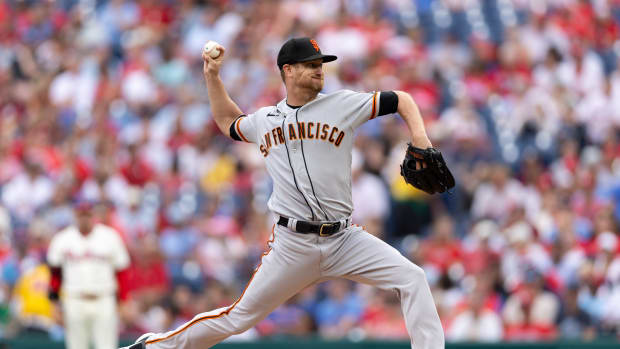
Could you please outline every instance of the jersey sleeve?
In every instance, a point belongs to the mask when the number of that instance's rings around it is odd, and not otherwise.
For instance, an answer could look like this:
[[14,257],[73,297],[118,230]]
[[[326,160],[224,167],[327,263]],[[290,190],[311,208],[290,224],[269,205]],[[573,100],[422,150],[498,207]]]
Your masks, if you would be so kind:
[[130,261],[128,253],[124,243],[116,231],[110,228],[110,233],[116,247],[114,250],[113,259],[113,265],[116,270],[121,270],[127,268],[129,265]]
[[51,241],[47,251],[47,263],[52,267],[61,267],[62,263],[62,237],[57,235],[51,240]]
[[352,92],[344,98],[348,99],[347,103],[353,107],[352,116],[352,124],[353,128],[357,128],[365,122],[373,119],[380,115],[384,115],[396,112],[398,104],[398,98],[395,92],[391,91],[358,92]]
[[256,114],[252,114],[246,115],[241,115],[231,124],[229,132],[231,138],[238,141],[242,141],[250,143],[257,143],[256,131],[257,127],[256,122]]

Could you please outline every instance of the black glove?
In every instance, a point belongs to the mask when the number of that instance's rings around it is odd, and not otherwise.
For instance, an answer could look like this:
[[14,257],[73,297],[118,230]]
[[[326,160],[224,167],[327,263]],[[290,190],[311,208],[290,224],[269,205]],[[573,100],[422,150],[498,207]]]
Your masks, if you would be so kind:
[[401,166],[401,174],[407,183],[429,194],[442,193],[455,186],[455,181],[442,156],[441,152],[433,148],[422,149],[415,147],[409,142],[404,160]]

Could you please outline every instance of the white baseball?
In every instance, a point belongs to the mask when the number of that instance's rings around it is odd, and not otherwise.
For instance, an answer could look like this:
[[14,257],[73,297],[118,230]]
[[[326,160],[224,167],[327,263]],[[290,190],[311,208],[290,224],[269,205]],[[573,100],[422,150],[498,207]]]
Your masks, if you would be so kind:
[[204,46],[203,51],[208,54],[209,54],[210,57],[215,59],[216,58],[220,56],[220,50],[216,49],[217,48],[215,47],[219,45],[216,41],[209,40]]

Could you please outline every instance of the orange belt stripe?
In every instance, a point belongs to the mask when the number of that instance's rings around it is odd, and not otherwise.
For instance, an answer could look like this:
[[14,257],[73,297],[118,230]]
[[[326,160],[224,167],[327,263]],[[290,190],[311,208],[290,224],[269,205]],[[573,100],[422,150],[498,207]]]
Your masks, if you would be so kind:
[[[174,332],[167,337],[151,340],[147,340],[144,344],[153,344],[170,338],[183,332],[195,324],[204,320],[213,319],[226,315],[239,303],[246,291],[250,285],[254,277],[262,264],[262,259],[258,266],[257,266],[248,283],[239,298],[227,309],[216,315],[212,315],[206,316],[196,319],[192,321],[182,328]],[[275,239],[275,223],[272,228],[272,236],[268,243],[272,243]],[[262,256],[267,256],[271,252],[271,248],[266,252],[264,252]]]

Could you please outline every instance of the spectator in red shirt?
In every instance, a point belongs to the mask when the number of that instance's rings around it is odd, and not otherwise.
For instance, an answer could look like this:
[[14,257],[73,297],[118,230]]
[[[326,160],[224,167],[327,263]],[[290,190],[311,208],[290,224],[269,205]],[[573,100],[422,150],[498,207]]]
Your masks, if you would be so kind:
[[138,146],[136,144],[132,144],[127,147],[128,153],[128,158],[124,165],[121,168],[121,172],[129,184],[142,187],[148,182],[153,179],[154,175],[152,168],[140,155]]
[[437,218],[433,225],[431,235],[428,240],[422,243],[418,253],[419,257],[418,263],[425,268],[432,268],[437,270],[444,275],[453,264],[461,262],[461,242],[454,237],[454,223],[451,217],[444,215]]
[[526,277],[524,281],[512,295],[507,300],[503,310],[503,316],[505,324],[505,339],[510,340],[527,340],[532,341],[549,340],[554,339],[557,335],[557,328],[555,324],[560,308],[560,304],[556,296],[549,292],[544,290],[544,281],[541,275],[537,273],[533,268],[526,272]]
[[361,321],[361,326],[368,338],[377,339],[397,339],[404,340],[408,338],[408,334],[404,320],[401,314],[401,311],[397,295],[391,291],[381,290],[377,289],[373,295],[370,302],[363,313]]
[[158,246],[158,240],[151,236],[147,236],[136,241],[136,245],[131,247],[132,253],[132,264],[122,274],[120,278],[120,293],[122,299],[126,299],[131,298],[139,300],[145,304],[152,305],[162,300],[170,288],[170,282],[164,261]]

